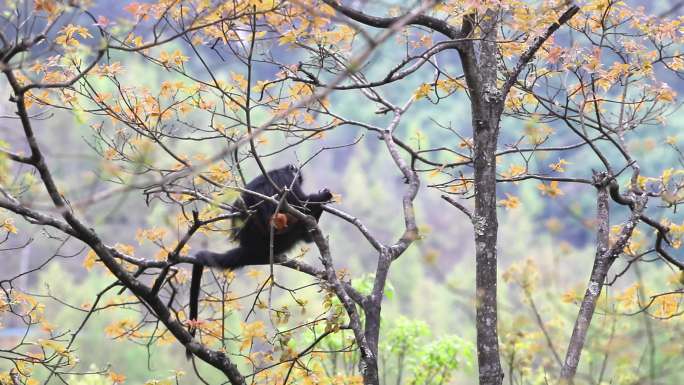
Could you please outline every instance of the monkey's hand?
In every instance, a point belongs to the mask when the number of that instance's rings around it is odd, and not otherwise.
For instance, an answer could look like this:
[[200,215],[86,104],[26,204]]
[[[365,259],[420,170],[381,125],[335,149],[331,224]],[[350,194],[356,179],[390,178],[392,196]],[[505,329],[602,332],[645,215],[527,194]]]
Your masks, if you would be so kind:
[[319,200],[323,202],[328,202],[332,200],[333,199],[333,195],[329,189],[325,188],[321,190],[320,190],[318,194],[318,195],[321,199]]
[[330,190],[326,188],[318,191],[320,192],[309,195],[306,200],[310,203],[314,203],[318,204],[330,202],[333,198],[334,197]]

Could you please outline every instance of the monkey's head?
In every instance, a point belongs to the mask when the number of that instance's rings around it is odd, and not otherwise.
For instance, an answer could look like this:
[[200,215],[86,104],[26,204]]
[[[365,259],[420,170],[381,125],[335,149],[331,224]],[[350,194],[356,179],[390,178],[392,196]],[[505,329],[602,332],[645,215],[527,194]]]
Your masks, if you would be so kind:
[[292,177],[293,181],[296,176],[297,180],[297,181],[300,185],[303,184],[303,176],[299,169],[299,168],[294,165],[290,164],[289,164],[283,168],[292,175]]

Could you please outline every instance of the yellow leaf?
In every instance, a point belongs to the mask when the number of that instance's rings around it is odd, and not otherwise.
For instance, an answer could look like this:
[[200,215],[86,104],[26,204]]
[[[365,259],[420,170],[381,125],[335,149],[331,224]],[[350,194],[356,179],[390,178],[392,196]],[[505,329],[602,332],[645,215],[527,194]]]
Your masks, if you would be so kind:
[[232,175],[230,171],[222,164],[214,164],[209,167],[209,177],[213,182],[221,184],[225,184],[231,180],[232,180]]
[[97,254],[91,249],[92,250],[89,250],[82,264],[87,270],[90,270],[98,260]]
[[41,324],[41,330],[50,333],[54,332],[56,328],[56,326],[46,321],[42,321]]
[[265,340],[265,336],[264,323],[261,321],[257,321],[250,323],[241,323],[242,331],[242,338],[243,338],[241,346],[239,351],[243,351],[248,348],[252,345],[254,339]]
[[14,222],[12,218],[9,218],[5,219],[2,225],[2,229],[3,227],[7,232],[15,234],[17,233],[17,228],[14,226]]
[[467,149],[472,149],[474,146],[474,142],[472,138],[466,138],[462,140],[461,140],[458,145],[460,148]]
[[271,11],[278,6],[278,0],[250,0],[246,2],[250,8],[254,7],[255,12],[264,12]]
[[559,182],[557,181],[553,181],[548,184],[548,185],[544,183],[539,184],[537,187],[543,195],[550,196],[548,197],[555,198],[559,196],[564,195],[563,191],[558,187]]
[[168,231],[164,228],[153,228],[149,229],[137,229],[135,237],[139,244],[142,244],[145,239],[152,242],[161,242],[166,235]]
[[565,171],[565,166],[571,163],[567,161],[566,160],[561,158],[557,163],[553,163],[549,165],[550,168],[555,171],[561,173]]
[[502,176],[506,178],[513,178],[518,177],[525,174],[527,170],[526,171],[526,167],[521,165],[514,164],[510,166],[508,170],[501,173]]
[[663,85],[662,88],[661,88],[657,91],[656,100],[664,102],[671,103],[675,101],[676,93],[676,92],[666,85]]
[[437,81],[437,88],[445,92],[450,94],[454,92],[459,89],[465,89],[466,87],[459,80],[455,79],[442,79]]
[[135,47],[139,47],[143,45],[143,41],[141,36],[135,36],[137,37],[133,38],[131,42],[132,42]]
[[279,44],[282,45],[294,44],[296,41],[297,35],[295,31],[293,30],[289,30],[279,38]]
[[255,268],[251,268],[247,271],[246,275],[251,278],[257,280],[261,279],[260,278],[263,274],[261,270],[253,269]]
[[502,275],[503,281],[516,283],[526,290],[533,290],[539,279],[539,270],[534,262],[531,258],[527,258],[523,261],[513,263]]
[[58,5],[56,1],[52,0],[34,0],[34,9],[37,11],[45,11],[50,14],[51,14],[55,13],[58,9]]
[[667,185],[673,173],[674,169],[670,168],[664,170],[661,176],[663,185]]
[[125,319],[121,320],[118,320],[105,327],[104,331],[107,336],[115,338],[119,337],[126,334],[127,332],[135,327],[135,323],[129,319]]
[[171,59],[175,65],[179,66],[181,65],[185,62],[189,60],[189,57],[182,54],[184,53],[178,49],[177,49],[171,53]]
[[499,205],[506,208],[507,209],[514,209],[519,207],[520,205],[520,201],[518,197],[511,195],[507,193],[505,194],[507,198],[498,202]]
[[677,293],[672,293],[658,297],[654,300],[653,304],[656,308],[654,315],[658,317],[666,318],[671,317],[677,313],[679,298],[680,300],[681,295]]
[[671,60],[669,67],[673,70],[676,71],[680,71],[684,70],[684,60],[680,57],[676,57]]
[[550,126],[543,124],[527,124],[524,129],[526,135],[528,140],[534,145],[538,145],[544,143],[554,131]]
[[134,256],[135,252],[135,248],[131,245],[119,243],[116,243],[114,247],[118,251],[122,253],[130,256]]
[[55,40],[56,43],[65,47],[76,47],[80,45],[80,42],[77,40],[76,35],[80,36],[82,38],[88,38],[92,36],[86,27],[76,25],[72,24],[69,24],[60,30],[58,35]]
[[616,299],[624,308],[629,309],[637,304],[638,297],[637,297],[640,286],[639,284],[633,284],[616,297]]
[[59,342],[52,340],[48,340],[40,339],[37,341],[40,346],[46,349],[50,349],[56,351],[54,352],[60,355],[65,355],[67,351],[65,345]]
[[126,381],[126,376],[122,374],[118,374],[110,371],[109,374],[109,379],[115,384],[120,384]]
[[567,303],[574,303],[575,301],[579,299],[578,293],[573,289],[570,289],[563,294],[561,298],[562,302]]
[[414,92],[414,96],[416,100],[427,97],[432,87],[430,83],[424,83]]

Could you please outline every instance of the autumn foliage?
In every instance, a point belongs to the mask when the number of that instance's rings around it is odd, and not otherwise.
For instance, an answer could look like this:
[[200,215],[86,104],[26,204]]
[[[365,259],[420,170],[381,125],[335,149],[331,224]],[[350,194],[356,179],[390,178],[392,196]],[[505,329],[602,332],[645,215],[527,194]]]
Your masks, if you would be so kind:
[[[10,0],[0,7],[0,66],[3,97],[0,144],[0,254],[29,249],[31,263],[8,262],[8,273],[0,275],[0,328],[25,331],[0,344],[1,385],[99,380],[119,384],[134,382],[126,367],[88,360],[78,338],[98,314],[108,320],[98,333],[117,343],[154,350],[160,348],[194,353],[192,365],[146,380],[148,384],[197,383],[191,376],[236,384],[324,384],[539,383],[653,383],[682,379],[669,361],[683,350],[668,337],[679,334],[684,264],[681,252],[684,223],[677,206],[684,201],[684,155],[681,148],[679,97],[684,73],[684,19],[673,11],[621,1],[451,1],[390,2],[246,0],[242,1],[168,0],[153,2]],[[315,243],[301,247],[276,265],[208,273],[214,280],[203,288],[200,320],[187,321],[187,289],[193,253],[207,247],[226,250],[239,225],[236,202],[249,179],[285,162],[296,163],[307,178],[332,184],[337,196],[320,227],[295,206],[272,216],[273,231],[287,231],[290,220],[305,221]],[[432,333],[423,321],[398,316],[412,307],[404,302],[391,312],[381,306],[394,295],[393,279],[407,283],[440,281],[439,291],[464,301],[473,314],[465,321],[451,308],[448,333]],[[28,286],[22,277],[42,275],[50,265],[64,265],[76,277],[94,278],[108,285],[67,298]],[[622,336],[619,319],[645,318],[634,340],[648,344],[648,358],[635,358],[635,350],[615,348]],[[79,312],[81,319],[73,325],[58,324],[49,313],[56,304]],[[467,296],[442,276],[456,266],[457,283],[469,281]],[[395,265],[406,260],[420,260],[421,269],[443,263],[428,273]],[[555,281],[570,266],[583,266],[570,283]],[[525,247],[507,247],[499,235],[512,232]],[[367,186],[345,171],[358,162]],[[461,272],[456,259],[475,261],[474,271]],[[65,138],[79,138],[79,145],[60,148]],[[61,248],[75,248],[70,265]],[[452,297],[432,307],[443,309],[453,305]],[[33,236],[40,232],[42,244],[33,249]],[[466,226],[468,239],[453,235]],[[552,267],[541,252],[555,256]],[[605,323],[595,331],[598,314]],[[499,276],[507,289],[496,288]],[[199,330],[194,340],[187,327]]]

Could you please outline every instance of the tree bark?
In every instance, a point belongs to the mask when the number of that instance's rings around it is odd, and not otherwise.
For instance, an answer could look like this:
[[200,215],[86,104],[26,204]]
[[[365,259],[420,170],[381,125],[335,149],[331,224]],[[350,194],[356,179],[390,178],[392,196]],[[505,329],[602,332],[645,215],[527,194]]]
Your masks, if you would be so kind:
[[479,375],[481,385],[500,385],[503,378],[503,373],[500,362],[497,325],[497,240],[498,223],[496,209],[496,171],[495,152],[498,133],[498,120],[480,120],[475,122],[475,139],[474,173],[475,185],[475,207],[473,221],[475,233],[476,259],[476,320]]

